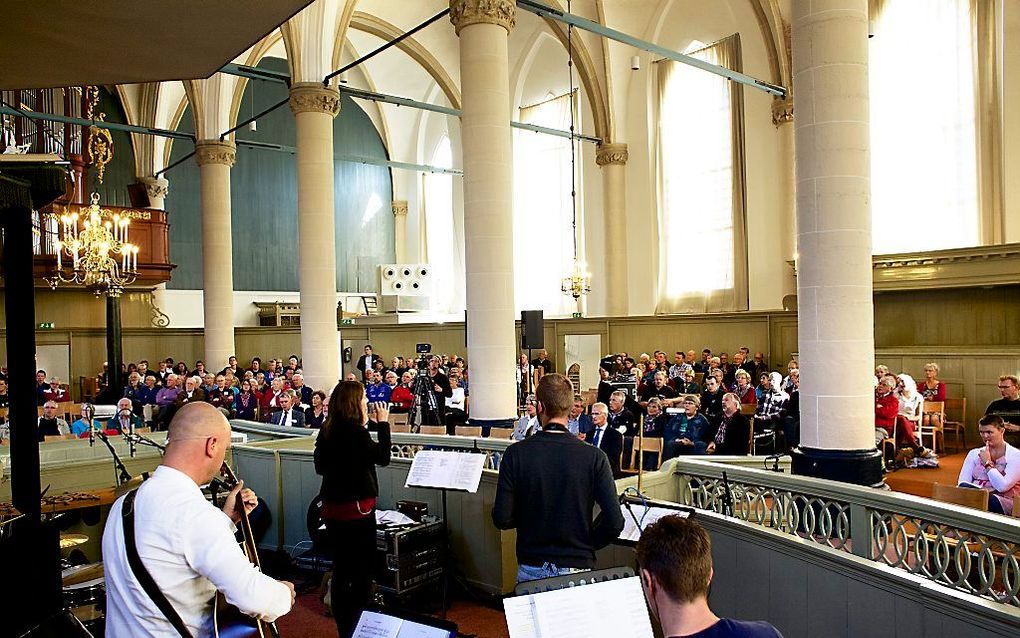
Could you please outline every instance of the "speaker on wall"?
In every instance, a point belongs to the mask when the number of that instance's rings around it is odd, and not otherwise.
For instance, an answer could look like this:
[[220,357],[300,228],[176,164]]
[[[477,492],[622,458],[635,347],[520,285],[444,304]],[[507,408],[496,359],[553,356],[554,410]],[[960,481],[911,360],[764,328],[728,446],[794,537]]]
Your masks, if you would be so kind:
[[521,312],[521,349],[540,349],[544,348],[544,323],[542,310],[526,310]]

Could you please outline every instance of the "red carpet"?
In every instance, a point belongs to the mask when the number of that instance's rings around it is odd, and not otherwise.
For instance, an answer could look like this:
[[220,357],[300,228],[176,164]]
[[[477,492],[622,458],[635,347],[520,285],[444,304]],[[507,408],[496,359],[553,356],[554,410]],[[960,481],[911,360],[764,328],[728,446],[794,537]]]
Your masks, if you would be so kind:
[[963,452],[958,452],[947,456],[940,456],[940,466],[936,468],[908,469],[901,469],[885,475],[885,481],[893,490],[923,497],[930,498],[933,483],[938,483],[946,485],[957,485],[959,472],[967,455]]

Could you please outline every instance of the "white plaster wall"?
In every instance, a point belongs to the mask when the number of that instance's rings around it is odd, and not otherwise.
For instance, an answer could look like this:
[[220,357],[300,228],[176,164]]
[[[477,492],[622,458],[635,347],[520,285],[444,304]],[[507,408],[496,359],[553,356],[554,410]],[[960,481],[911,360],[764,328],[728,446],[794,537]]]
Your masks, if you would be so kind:
[[1000,42],[1003,47],[1002,65],[1003,97],[1002,111],[1003,115],[1004,192],[1005,212],[1004,234],[1006,242],[1020,242],[1020,3],[1015,0],[1003,0],[1002,31]]

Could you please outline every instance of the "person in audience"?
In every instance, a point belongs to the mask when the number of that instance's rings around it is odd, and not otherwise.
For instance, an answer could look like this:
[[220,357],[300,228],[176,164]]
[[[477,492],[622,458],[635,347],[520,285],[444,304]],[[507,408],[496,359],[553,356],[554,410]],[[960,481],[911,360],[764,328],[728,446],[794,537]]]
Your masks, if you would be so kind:
[[239,377],[238,372],[238,367],[237,360],[236,356],[232,355],[228,357],[228,361],[227,366],[220,371],[220,373],[225,375],[228,370],[232,373],[235,378]]
[[530,362],[531,364],[539,375],[539,379],[544,375],[554,372],[554,365],[548,358],[548,354],[546,349],[540,349],[536,358]]
[[684,381],[687,370],[691,371],[693,376],[693,366],[687,362],[684,352],[680,351],[676,351],[674,355],[674,363],[668,368],[667,373],[668,378],[675,385]]
[[405,371],[401,376],[401,383],[392,389],[390,400],[393,413],[408,413],[413,405],[414,398],[413,393],[413,374],[409,371]]
[[[746,416],[741,413],[741,402],[739,396],[734,393],[726,393],[722,400],[723,410],[721,418],[713,436],[706,446],[705,454],[746,456],[750,453],[750,424]],[[742,368],[741,372],[747,373]]]
[[383,375],[377,371],[370,371],[371,383],[366,386],[365,390],[369,403],[382,402],[388,404],[391,398],[392,388],[383,382]]
[[875,431],[876,445],[880,445],[883,439],[895,436],[897,447],[910,447],[914,452],[915,456],[926,457],[930,455],[930,451],[919,444],[915,436],[912,422],[904,419],[898,419],[899,411],[899,399],[895,392],[897,378],[891,375],[887,375],[880,380],[876,392]]
[[37,423],[38,441],[43,442],[46,436],[52,436],[65,435],[70,433],[70,429],[66,421],[63,417],[57,415],[57,402],[48,399],[43,405],[43,415],[38,417]]
[[468,403],[469,399],[466,394],[465,389],[460,385],[461,379],[460,369],[455,367],[451,367],[449,377],[452,395],[446,399],[447,423],[448,430],[451,434],[455,432],[456,425],[466,425],[468,418]]
[[582,439],[592,429],[592,419],[589,415],[584,414],[584,402],[581,396],[575,396],[568,416],[567,425],[568,431]]
[[757,401],[755,389],[751,384],[751,375],[745,370],[741,368],[734,373],[735,385],[732,392],[739,398],[742,405],[756,405]]
[[130,400],[132,405],[133,412],[139,416],[142,412],[142,400],[144,392],[144,387],[141,383],[141,378],[136,370],[128,375],[128,384],[123,388],[122,397]]
[[59,378],[55,377],[51,377],[47,386],[43,392],[43,397],[45,401],[53,401],[57,403],[70,401],[69,393],[63,388],[61,386]]
[[782,376],[777,372],[772,372],[761,376],[762,396],[758,403],[754,418],[753,425],[755,434],[771,433],[776,434],[780,428],[790,396],[781,390]]
[[535,396],[532,395],[526,398],[524,414],[518,420],[511,435],[511,439],[517,441],[522,441],[531,436],[535,433],[540,430],[540,424],[537,417],[537,402]]
[[382,361],[382,357],[374,352],[372,345],[364,345],[363,354],[358,360],[355,368],[360,371],[363,377],[368,372],[374,370],[375,361]]
[[319,390],[312,393],[311,401],[311,405],[305,409],[305,423],[306,427],[315,428],[321,428],[327,416],[326,409],[326,405],[327,397],[323,391]]
[[125,397],[119,400],[116,407],[117,411],[115,415],[108,420],[105,425],[105,430],[115,430],[123,434],[131,433],[140,428],[144,427],[142,420],[132,409],[132,403],[129,398]]
[[176,364],[175,369],[175,373],[178,377],[179,380],[188,378],[189,374],[189,371],[184,361],[181,361]]
[[157,376],[146,374],[143,378],[144,385],[139,393],[139,398],[142,410],[141,413],[143,420],[152,421],[152,415],[155,410],[156,402],[156,398],[159,391],[156,386]]
[[898,375],[898,397],[899,405],[898,420],[904,420],[909,421],[912,429],[916,432],[921,424],[924,400],[922,395],[916,391],[917,383],[908,375],[905,373]]
[[518,399],[518,404],[523,405],[530,392],[532,386],[533,380],[534,369],[528,361],[527,353],[520,353],[515,370]]
[[701,388],[695,381],[695,374],[692,366],[685,371],[682,381],[681,379],[676,380],[676,388],[678,395],[694,394],[699,395],[701,394]]
[[983,489],[989,491],[988,511],[1009,516],[1013,514],[1017,498],[1020,494],[1020,450],[1004,441],[1005,423],[999,415],[984,415],[979,421],[978,430],[984,445],[969,452],[960,471],[958,482],[959,486]]
[[239,392],[239,388],[241,379],[228,367],[223,373],[225,383],[224,385],[225,389],[229,390],[236,396]]
[[598,372],[600,379],[597,389],[596,401],[604,403],[608,403],[610,396],[614,390],[612,383],[610,381],[610,371],[605,368],[600,366]]
[[667,384],[667,373],[661,369],[655,372],[651,385],[644,386],[639,394],[639,404],[642,408],[646,408],[650,399],[654,397],[660,399],[662,406],[671,407],[677,404],[681,401],[676,391]]
[[685,396],[683,404],[684,412],[673,416],[668,422],[664,431],[664,459],[674,458],[682,454],[704,454],[707,447],[706,439],[711,432],[712,426],[707,418],[702,414],[698,412],[700,406],[698,396]]
[[711,541],[708,532],[694,520],[677,516],[665,516],[647,527],[642,534],[635,550],[644,596],[653,617],[659,625],[663,636],[697,638],[783,638],[778,630],[764,621],[749,622],[718,617],[710,608],[707,599],[713,574]]
[[270,418],[270,424],[288,427],[305,427],[304,412],[296,407],[297,398],[295,393],[291,388],[282,392],[280,396],[280,410],[273,413]]
[[445,424],[445,399],[453,395],[448,378],[439,368],[440,360],[439,356],[433,355],[430,359],[426,373],[429,377],[425,380],[430,386],[434,396],[436,409],[435,415],[431,410],[422,409],[422,424],[431,424],[440,425]]
[[1017,441],[1020,437],[1020,380],[1014,375],[1001,375],[998,380],[998,388],[1002,397],[992,402],[986,407],[985,415],[997,415],[1004,421],[1007,440],[1014,446],[1018,445]]
[[[517,529],[516,553],[519,566],[517,581],[522,582],[593,569],[595,565],[595,552],[616,540],[624,525],[610,463],[603,453],[571,436],[566,427],[568,413],[574,394],[570,381],[563,375],[551,373],[541,378],[536,394],[542,430],[527,440],[507,447],[501,462],[491,520],[499,530]],[[602,512],[597,518],[593,513],[596,503]]]
[[627,397],[626,393],[620,390],[616,390],[610,395],[609,406],[609,410],[607,417],[610,426],[617,430],[624,436],[634,436],[637,431],[636,420],[634,416],[625,406]]
[[890,374],[888,366],[882,365],[877,365],[874,372],[875,380],[875,384],[877,388],[883,378]]
[[275,376],[268,391],[264,394],[261,406],[262,408],[261,412],[263,419],[268,420],[271,415],[282,408],[281,398],[284,391],[284,380],[282,376]]
[[704,390],[701,394],[699,402],[701,412],[711,424],[717,424],[722,414],[722,398],[726,392],[721,388],[718,378],[713,375],[706,375],[704,382],[705,386]]
[[276,360],[275,359],[271,359],[266,362],[265,377],[267,384],[271,384],[273,379],[279,374],[278,372]]
[[792,386],[788,392],[790,398],[787,404],[786,414],[783,419],[782,426],[784,449],[788,451],[799,445],[800,421],[799,400],[799,396],[800,375],[799,368],[795,368],[790,371],[790,378],[792,382]]
[[299,402],[299,406],[303,409],[311,405],[311,396],[313,392],[313,389],[305,384],[303,374],[299,372],[295,372],[292,377],[291,387],[297,395]]
[[347,381],[351,381],[361,383],[359,382],[356,374],[352,372],[349,372],[345,375],[344,380]]
[[402,376],[406,369],[403,358],[398,356],[392,356],[390,364],[389,369],[395,373],[398,379]]
[[257,420],[259,404],[259,398],[257,394],[254,390],[252,382],[246,379],[242,381],[240,390],[234,399],[233,404],[235,414],[235,418],[244,420],[253,421]]
[[88,435],[90,426],[87,414],[89,410],[88,404],[82,404],[80,410],[80,416],[70,425],[70,433],[80,438]]
[[6,378],[2,378],[4,379],[0,379],[0,408],[9,408],[9,397]]
[[623,437],[621,433],[609,425],[608,420],[609,408],[605,403],[597,402],[592,407],[591,411],[592,427],[589,433],[585,435],[584,440],[605,452],[608,459],[613,479],[619,478],[622,474],[620,465],[623,452]]
[[717,368],[717,369],[710,371],[710,375],[716,378],[718,384],[721,390],[724,392],[728,391],[728,389],[724,382],[724,376],[722,370]]
[[194,370],[192,372],[192,376],[196,376],[200,378],[200,379],[204,379],[207,372],[205,364],[202,360],[197,360],[195,366]]
[[[292,371],[292,374],[297,372],[300,368],[300,358],[295,354],[293,354],[288,357],[287,367],[284,372],[288,369]],[[375,356],[380,359],[382,358],[377,355]]]
[[636,382],[639,378],[635,360],[630,357],[623,357],[623,369],[614,376],[615,380],[622,382]]
[[[795,360],[791,359],[788,363],[787,368],[787,376],[783,378],[782,387],[783,391],[789,394],[792,392],[793,384],[792,380],[793,370],[799,370],[799,363]],[[760,378],[760,374],[755,376],[751,378]]]
[[[719,356],[713,356],[709,358],[706,369],[704,371],[706,377],[714,375],[716,370],[721,370],[720,363],[721,365],[721,360]],[[720,379],[720,383],[721,385],[724,379]]]
[[[751,370],[749,370],[752,379],[756,378],[760,378],[761,374],[769,373],[768,365],[764,358],[764,353],[760,352],[754,352],[753,359],[751,362]],[[745,358],[747,355],[745,352]]]
[[178,394],[175,404],[177,408],[191,402],[200,401],[205,402],[205,393],[200,386],[201,382],[198,376],[192,376],[185,379],[185,387],[183,391]]
[[206,395],[208,401],[208,396],[215,390],[217,389],[216,376],[211,373],[206,373],[201,377],[202,381],[202,388]]
[[169,358],[168,359],[162,360],[158,362],[158,366],[156,371],[157,381],[157,386],[161,388],[165,386],[167,376],[172,373],[173,360]]
[[723,386],[730,389],[735,383],[734,376],[735,372],[738,368],[736,361],[739,357],[739,353],[734,354],[734,363],[729,362],[727,353],[724,352],[719,354],[719,369],[723,371]]
[[144,359],[139,362],[137,370],[140,376],[142,384],[144,385],[146,377],[153,377],[158,383],[159,379],[159,376],[155,370],[149,368],[149,362]]
[[249,371],[255,376],[260,372],[262,372],[262,362],[261,358],[256,356],[252,358],[250,362]]
[[214,377],[214,387],[206,392],[206,401],[221,411],[228,420],[232,414],[234,399],[233,391],[226,384],[226,376],[221,374]]
[[49,384],[46,380],[46,371],[39,369],[36,374],[36,390],[37,406],[43,406],[46,401],[45,394],[50,388]]
[[[647,404],[645,417],[643,421],[643,439],[663,439],[665,428],[669,418],[665,413],[664,401],[656,397],[652,397]],[[657,453],[645,451],[643,460],[642,469],[651,470],[657,469]],[[631,447],[639,445],[636,438]]]

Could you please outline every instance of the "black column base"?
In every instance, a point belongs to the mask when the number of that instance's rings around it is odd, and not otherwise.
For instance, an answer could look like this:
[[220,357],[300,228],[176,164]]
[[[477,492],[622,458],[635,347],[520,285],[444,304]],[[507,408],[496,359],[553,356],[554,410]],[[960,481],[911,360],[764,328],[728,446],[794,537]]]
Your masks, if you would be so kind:
[[517,420],[513,418],[495,419],[484,419],[468,418],[468,425],[482,428],[482,437],[489,437],[491,428],[513,428]]
[[864,450],[828,450],[799,446],[791,452],[793,474],[838,481],[870,487],[881,487],[883,483],[883,458],[881,452],[876,449]]

